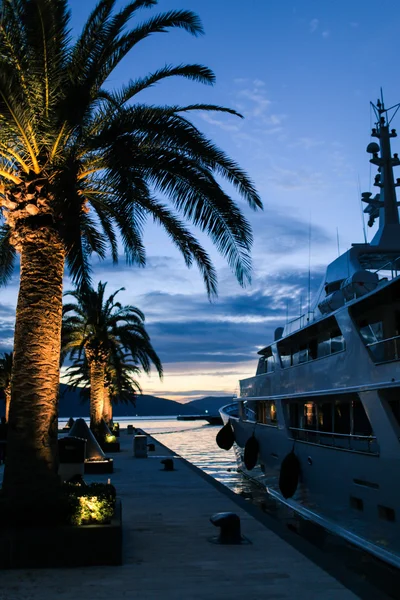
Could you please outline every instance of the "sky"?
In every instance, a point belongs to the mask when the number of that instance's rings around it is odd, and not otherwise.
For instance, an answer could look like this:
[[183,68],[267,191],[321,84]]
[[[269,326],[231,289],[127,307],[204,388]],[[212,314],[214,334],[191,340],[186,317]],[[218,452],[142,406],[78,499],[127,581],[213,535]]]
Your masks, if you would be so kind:
[[[141,94],[140,101],[155,104],[213,103],[231,107],[243,114],[244,119],[213,113],[197,113],[192,119],[203,132],[244,168],[253,180],[263,200],[264,210],[255,213],[226,185],[252,226],[254,239],[252,254],[253,268],[251,285],[242,290],[223,258],[202,235],[198,235],[215,261],[219,278],[219,297],[210,304],[201,277],[195,268],[188,269],[161,229],[150,223],[145,232],[147,264],[144,269],[125,266],[123,259],[116,268],[110,261],[93,260],[93,281],[107,281],[109,294],[122,286],[121,302],[135,305],[145,312],[147,330],[165,368],[162,382],[154,375],[139,380],[144,392],[184,402],[208,395],[232,395],[237,389],[239,380],[255,374],[258,350],[272,341],[274,329],[306,309],[310,268],[312,292],[316,290],[326,265],[353,244],[365,240],[359,191],[371,191],[376,168],[371,168],[366,150],[373,124],[370,101],[376,102],[382,86],[387,107],[399,102],[398,31],[400,19],[400,5],[393,0],[381,0],[379,6],[369,0],[324,2],[312,0],[274,2],[267,0],[160,0],[158,7],[140,11],[133,25],[158,12],[186,8],[200,15],[206,34],[196,38],[178,30],[152,36],[138,45],[120,65],[107,85],[113,88],[168,64],[203,63],[216,73],[216,85],[212,87],[177,79],[166,81]],[[17,274],[7,288],[0,290],[0,351],[11,350],[18,282]],[[72,35],[76,35],[96,1],[70,0]],[[393,152],[400,151],[400,143],[393,141]],[[369,242],[375,230],[365,228]],[[72,288],[66,276],[65,289]]]

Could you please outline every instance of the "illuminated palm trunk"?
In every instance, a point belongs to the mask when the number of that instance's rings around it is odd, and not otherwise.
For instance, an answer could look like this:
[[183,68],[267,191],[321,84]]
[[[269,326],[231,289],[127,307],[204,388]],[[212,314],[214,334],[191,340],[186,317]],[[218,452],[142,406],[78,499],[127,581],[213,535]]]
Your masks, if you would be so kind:
[[108,424],[111,422],[112,418],[112,408],[109,385],[108,387],[107,384],[104,388],[104,392],[103,413],[103,417],[104,421]]
[[8,387],[4,389],[5,399],[5,418],[8,423],[9,417],[9,413],[11,398],[11,386],[8,386]]
[[97,434],[103,416],[104,392],[105,362],[94,359],[89,361],[90,369],[90,426],[93,432]]
[[56,492],[59,485],[57,452],[58,406],[62,312],[62,284],[64,269],[65,250],[56,231],[43,228],[35,231],[23,232],[20,238],[18,250],[21,254],[20,286],[16,314],[10,411],[9,416],[7,462],[4,475],[3,488],[5,495],[17,505],[44,504],[47,500],[51,502],[52,492]]

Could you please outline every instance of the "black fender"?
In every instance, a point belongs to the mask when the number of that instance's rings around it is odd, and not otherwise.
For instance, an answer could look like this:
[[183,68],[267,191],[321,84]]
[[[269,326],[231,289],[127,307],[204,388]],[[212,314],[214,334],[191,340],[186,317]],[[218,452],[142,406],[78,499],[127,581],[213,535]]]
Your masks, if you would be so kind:
[[279,488],[284,498],[291,498],[296,492],[298,485],[300,473],[300,463],[293,450],[288,454],[286,455],[281,464],[279,480]]
[[234,432],[231,425],[229,421],[227,422],[217,434],[216,438],[216,442],[218,446],[222,449],[227,450],[231,449],[235,440]]
[[247,470],[252,470],[257,463],[259,450],[259,444],[253,432],[253,434],[247,441],[245,445],[244,454],[244,463]]

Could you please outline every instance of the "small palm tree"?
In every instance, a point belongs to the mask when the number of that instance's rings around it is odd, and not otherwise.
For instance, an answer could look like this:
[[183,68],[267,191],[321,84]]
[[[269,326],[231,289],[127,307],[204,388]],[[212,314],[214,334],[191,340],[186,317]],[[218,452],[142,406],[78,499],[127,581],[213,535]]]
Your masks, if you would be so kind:
[[65,293],[74,297],[77,302],[66,304],[63,308],[63,355],[69,355],[72,360],[76,358],[81,359],[85,356],[89,372],[90,386],[90,413],[91,427],[96,434],[103,416],[104,394],[107,380],[116,382],[118,388],[118,377],[124,357],[128,356],[148,374],[152,363],[162,378],[162,366],[160,360],[152,346],[144,325],[144,315],[140,310],[132,306],[123,306],[114,299],[123,288],[118,290],[105,300],[106,283],[99,282],[97,290],[86,288]]
[[[128,355],[122,356],[118,352],[118,356],[111,356],[105,370],[105,378],[103,404],[103,419],[108,425],[112,420],[112,415],[113,405],[121,402],[135,404],[137,394],[141,394],[142,390],[139,383],[135,378],[141,373],[141,369],[133,361],[129,359]],[[81,398],[84,402],[90,400],[90,373],[86,357],[85,356],[75,360],[73,364],[67,368],[66,373],[69,387],[75,390],[79,390]]]
[[57,420],[62,314],[63,276],[66,267],[76,285],[90,285],[90,258],[93,253],[104,259],[109,252],[116,263],[121,241],[128,264],[145,265],[146,258],[142,232],[148,219],[160,224],[180,251],[187,265],[198,264],[210,296],[217,294],[216,274],[209,256],[191,232],[191,224],[208,235],[219,252],[226,258],[241,285],[250,279],[251,228],[230,195],[221,188],[221,180],[227,180],[251,208],[263,206],[253,183],[238,165],[202,134],[189,118],[194,110],[236,112],[222,107],[205,104],[149,106],[138,100],[139,93],[166,79],[176,77],[213,85],[215,75],[206,67],[196,64],[167,65],[147,75],[134,78],[119,90],[109,89],[108,83],[118,65],[138,43],[155,33],[163,33],[178,28],[196,36],[204,33],[199,18],[189,10],[170,10],[129,26],[140,9],[156,6],[157,0],[128,0],[116,11],[116,0],[99,0],[79,35],[72,41],[67,0],[0,0],[0,283],[5,283],[11,275],[16,254],[20,254],[21,272],[16,315],[8,455],[2,490],[10,505],[31,508],[30,498],[52,505],[59,486],[57,471]]
[[11,380],[13,361],[13,353],[4,353],[3,357],[0,360],[0,389],[3,391],[5,399],[5,418],[8,423],[9,411],[11,399]]

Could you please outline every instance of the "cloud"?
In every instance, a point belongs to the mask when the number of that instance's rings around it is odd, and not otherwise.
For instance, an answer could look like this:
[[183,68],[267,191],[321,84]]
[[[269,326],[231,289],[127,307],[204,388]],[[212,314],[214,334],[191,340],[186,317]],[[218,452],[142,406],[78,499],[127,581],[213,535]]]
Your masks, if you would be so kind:
[[324,38],[328,38],[330,36],[330,32],[327,30],[326,30],[322,32],[322,37]]
[[322,141],[314,138],[306,137],[300,137],[294,142],[288,145],[288,147],[292,148],[299,147],[303,150],[307,150],[320,146],[325,145],[325,142]]
[[[192,363],[197,365],[197,371],[201,370],[203,375],[213,373],[219,369],[215,365],[224,364],[224,371],[229,364],[235,371],[235,365],[251,360],[257,360],[257,351],[272,341],[277,327],[285,324],[287,314],[291,319],[300,315],[300,298],[303,297],[303,308],[305,307],[308,287],[308,272],[304,270],[295,270],[278,274],[256,277],[252,291],[241,291],[235,295],[227,295],[210,304],[202,294],[187,296],[183,294],[150,293],[140,297],[140,305],[146,306],[146,316],[147,328],[153,345],[163,362],[167,365],[180,363],[182,372],[184,363]],[[312,296],[319,286],[322,273],[314,270],[310,281]],[[204,371],[202,365],[212,365]]]
[[258,117],[264,114],[268,109],[272,102],[267,98],[265,94],[262,90],[254,89],[242,89],[238,94],[239,98],[244,98],[251,101],[252,105],[246,112],[253,117]]
[[292,170],[276,166],[272,166],[270,169],[270,173],[268,176],[269,181],[277,187],[286,190],[297,190],[301,189],[316,190],[321,190],[324,186],[324,178],[321,172],[311,171],[308,169],[302,169]]
[[[226,131],[237,132],[241,130],[239,125],[223,121],[223,120],[212,117],[208,112],[201,112],[199,116],[205,121],[211,125],[215,125],[221,129]],[[231,121],[232,120],[233,116],[230,116]]]
[[317,29],[319,25],[319,20],[315,18],[311,20],[309,24],[309,29],[311,33],[314,33]]
[[[270,211],[266,210],[266,223],[262,227],[258,227],[257,222],[254,228],[255,244],[253,254],[255,261],[259,261],[261,256],[289,256],[308,247],[309,241],[309,224],[293,215],[283,211]],[[311,239],[312,247],[327,245],[331,242],[333,238],[326,230],[321,227],[316,225],[312,225],[311,232]]]

